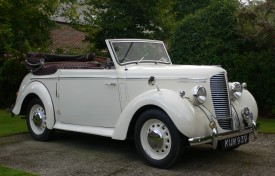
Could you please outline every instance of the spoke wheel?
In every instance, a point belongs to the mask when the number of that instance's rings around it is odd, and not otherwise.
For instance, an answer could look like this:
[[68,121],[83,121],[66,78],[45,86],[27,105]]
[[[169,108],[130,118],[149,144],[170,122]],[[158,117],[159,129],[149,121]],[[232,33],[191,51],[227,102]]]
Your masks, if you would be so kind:
[[46,123],[47,119],[46,112],[44,106],[42,102],[39,98],[34,98],[29,102],[27,112],[27,124],[29,132],[33,138],[40,141],[44,141],[48,140],[51,136],[52,132],[52,130],[48,129]]
[[168,115],[164,112],[158,109],[149,109],[141,114],[136,123],[134,136],[136,147],[138,152],[145,161],[146,162],[151,165],[160,168],[167,168],[173,165],[182,155],[184,149],[187,144],[184,142],[183,138],[178,131],[176,127]]

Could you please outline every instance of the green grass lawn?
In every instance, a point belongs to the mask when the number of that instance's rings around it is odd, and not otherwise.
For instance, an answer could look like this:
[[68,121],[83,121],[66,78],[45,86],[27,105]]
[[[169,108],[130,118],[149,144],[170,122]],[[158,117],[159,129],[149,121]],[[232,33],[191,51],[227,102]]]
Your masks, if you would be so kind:
[[275,134],[275,119],[274,119],[258,118],[257,123],[260,123],[260,129],[257,130],[258,132],[263,133],[271,133]]
[[33,174],[29,173],[15,169],[13,169],[3,166],[0,165],[0,175],[7,176],[36,176]]
[[[16,116],[12,118],[10,113],[8,111],[1,109],[0,110],[0,137],[4,136],[8,136],[27,132],[27,130],[26,121],[21,119],[21,117],[20,116]],[[34,176],[34,174],[29,173],[15,169],[14,169],[0,165],[0,175],[7,176]]]
[[0,110],[0,137],[2,136],[6,136],[23,133],[27,132],[27,128],[26,121],[21,119],[21,117],[20,116],[16,116],[12,118],[10,113],[8,111],[1,109]]

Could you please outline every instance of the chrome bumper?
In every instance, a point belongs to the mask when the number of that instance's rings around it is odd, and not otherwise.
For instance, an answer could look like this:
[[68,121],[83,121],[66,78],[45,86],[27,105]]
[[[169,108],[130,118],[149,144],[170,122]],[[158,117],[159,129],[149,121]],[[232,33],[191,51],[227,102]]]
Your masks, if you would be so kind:
[[248,134],[253,134],[255,139],[257,137],[256,124],[253,120],[252,122],[252,127],[246,128],[247,129],[236,130],[224,133],[218,133],[217,128],[213,128],[212,131],[212,135],[199,137],[189,138],[189,142],[191,146],[196,145],[204,144],[208,143],[212,144],[213,149],[216,149],[218,145],[218,141],[221,140],[226,139],[243,135]]

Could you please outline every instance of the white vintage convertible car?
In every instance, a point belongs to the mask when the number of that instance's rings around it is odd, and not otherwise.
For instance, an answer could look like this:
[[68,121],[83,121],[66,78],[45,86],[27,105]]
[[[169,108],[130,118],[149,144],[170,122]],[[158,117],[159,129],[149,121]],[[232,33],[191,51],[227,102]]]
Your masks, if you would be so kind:
[[256,101],[247,89],[245,83],[233,82],[228,82],[226,70],[218,66],[173,65],[162,41],[131,39],[112,39],[106,41],[110,57],[98,57],[93,54],[71,56],[31,53],[26,63],[31,71],[22,81],[13,113],[26,116],[28,129],[33,138],[40,141],[48,140],[51,136],[54,129],[72,131],[109,137],[118,140],[124,140],[133,136],[139,153],[146,162],[156,167],[165,168],[169,167],[182,156],[182,151],[188,146],[203,144],[209,144],[215,149],[219,148],[230,150],[249,142],[250,134],[256,135],[256,123],[258,112]]

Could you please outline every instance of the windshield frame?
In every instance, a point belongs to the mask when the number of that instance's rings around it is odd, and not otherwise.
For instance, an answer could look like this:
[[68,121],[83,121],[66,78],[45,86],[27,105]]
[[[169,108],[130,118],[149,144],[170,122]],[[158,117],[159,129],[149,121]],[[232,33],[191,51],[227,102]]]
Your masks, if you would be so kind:
[[[122,66],[125,65],[131,64],[148,63],[152,63],[159,64],[157,63],[166,64],[171,64],[171,60],[166,48],[163,42],[162,41],[154,40],[135,39],[134,39],[110,39],[112,40],[107,40],[109,43],[113,54],[117,63]],[[155,44],[153,43],[160,44],[161,44],[167,57],[167,60],[169,61],[163,61],[161,57],[159,60],[144,60],[142,59],[133,61],[121,62],[119,61],[119,57],[118,57],[113,44],[116,43],[150,43]]]

